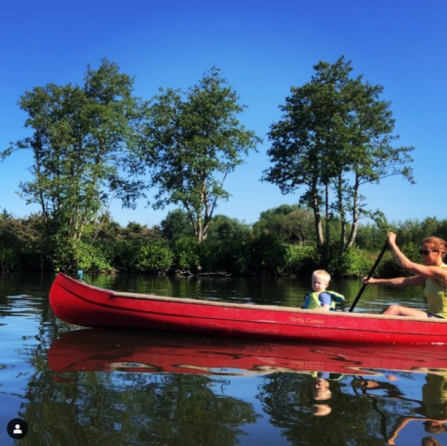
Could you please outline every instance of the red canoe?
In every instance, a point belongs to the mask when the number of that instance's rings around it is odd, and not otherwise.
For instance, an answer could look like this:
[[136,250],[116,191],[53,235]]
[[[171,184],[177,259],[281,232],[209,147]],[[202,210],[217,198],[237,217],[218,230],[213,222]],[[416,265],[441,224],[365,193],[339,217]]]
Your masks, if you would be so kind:
[[151,373],[175,373],[240,376],[255,374],[265,374],[278,371],[303,373],[322,372],[356,375],[376,375],[391,371],[404,371],[414,373],[444,373],[447,369],[447,351],[444,346],[433,345],[422,348],[416,345],[391,345],[379,344],[373,345],[294,342],[270,342],[254,339],[241,339],[225,337],[160,332],[154,331],[148,337],[145,332],[131,330],[83,329],[65,333],[53,343],[47,353],[49,367],[56,373],[93,371]]
[[220,335],[274,339],[283,339],[367,343],[424,344],[447,344],[447,320],[433,318],[425,319],[342,312],[326,312],[285,307],[214,302],[180,298],[174,298],[119,292],[97,288],[75,280],[63,274],[59,274],[50,290],[50,304],[55,314],[61,319],[69,323],[87,327],[110,327],[135,328]]

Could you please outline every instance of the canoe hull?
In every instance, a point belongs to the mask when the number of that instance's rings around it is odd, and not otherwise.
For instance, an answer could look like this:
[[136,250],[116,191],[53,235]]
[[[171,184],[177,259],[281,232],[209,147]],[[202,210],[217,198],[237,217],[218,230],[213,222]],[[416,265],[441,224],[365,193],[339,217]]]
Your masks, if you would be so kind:
[[354,313],[332,312],[321,312],[284,307],[221,303],[197,300],[122,293],[96,288],[75,280],[63,274],[59,274],[50,290],[50,304],[55,314],[66,322],[87,327],[109,327],[132,328],[231,336],[276,339],[298,339],[302,340],[365,343],[429,344],[447,343],[447,321],[436,319],[418,319]]

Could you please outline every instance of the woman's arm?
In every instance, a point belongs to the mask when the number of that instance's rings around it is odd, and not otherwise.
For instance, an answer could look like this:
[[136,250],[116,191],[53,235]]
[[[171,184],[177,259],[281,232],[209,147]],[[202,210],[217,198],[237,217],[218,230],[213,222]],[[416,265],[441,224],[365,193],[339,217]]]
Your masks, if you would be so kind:
[[417,420],[423,420],[423,418],[420,419],[415,417],[404,417],[395,428],[392,433],[391,437],[388,440],[387,444],[390,445],[395,445],[394,439],[395,440],[398,436],[398,435],[402,428],[404,428],[409,422]]
[[432,278],[443,281],[445,283],[447,283],[447,268],[442,268],[438,266],[428,266],[413,262],[408,259],[402,252],[396,243],[396,234],[392,233],[388,233],[388,239],[390,247],[397,262],[402,268],[414,274],[423,278],[424,280],[428,278]]
[[398,289],[403,288],[409,286],[424,286],[426,278],[418,275],[410,277],[404,277],[388,279],[381,279],[371,278],[368,280],[364,280],[365,283],[382,285]]

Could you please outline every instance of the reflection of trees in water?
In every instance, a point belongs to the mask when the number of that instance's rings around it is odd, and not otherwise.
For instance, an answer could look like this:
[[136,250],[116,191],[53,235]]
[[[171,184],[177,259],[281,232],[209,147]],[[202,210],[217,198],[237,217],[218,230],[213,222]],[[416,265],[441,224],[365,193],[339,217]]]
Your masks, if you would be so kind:
[[[114,446],[151,444],[167,446],[234,445],[238,436],[244,433],[242,426],[248,423],[254,423],[257,417],[251,404],[239,399],[223,395],[220,387],[226,383],[223,379],[192,375],[84,372],[86,373],[68,373],[55,377],[53,372],[48,369],[46,351],[62,332],[73,328],[55,317],[49,306],[48,293],[50,282],[46,282],[39,293],[46,297],[30,297],[34,303],[33,310],[39,319],[36,335],[29,336],[30,342],[23,345],[17,353],[29,363],[26,389],[22,397],[22,403],[18,415],[27,421],[30,433],[19,443],[26,446],[59,446],[108,445]],[[19,286],[23,293],[24,287],[23,281]],[[7,294],[14,293],[11,287]]]
[[[265,377],[264,383],[260,387],[260,392],[258,396],[263,405],[263,409],[270,417],[271,424],[278,428],[292,445],[366,445],[374,446],[384,444],[381,415],[372,408],[370,398],[358,398],[345,392],[345,387],[350,384],[343,381],[330,381],[331,395],[331,400],[324,402],[333,408],[329,416],[317,417],[313,414],[312,407],[316,402],[313,397],[312,388],[312,377],[309,375],[293,373],[275,373]],[[353,378],[344,378],[348,380]]]
[[54,383],[52,372],[44,371],[31,377],[26,395],[27,403],[23,404],[21,415],[27,422],[32,433],[20,441],[24,445],[131,445],[144,444],[169,446],[234,445],[238,436],[244,433],[242,425],[255,422],[257,417],[251,404],[222,394],[219,385],[225,384],[224,380],[192,375],[128,374],[88,372],[84,374],[65,374],[66,382]]
[[191,375],[86,372],[82,373],[68,373],[55,377],[46,364],[46,351],[62,332],[74,328],[56,318],[50,309],[46,291],[45,298],[35,298],[36,306],[34,310],[39,316],[38,333],[30,338],[33,342],[28,346],[24,345],[19,352],[29,363],[29,375],[19,414],[29,424],[29,434],[19,443],[26,446],[71,445],[139,445],[144,444],[170,446],[224,445],[234,445],[238,436],[244,433],[242,426],[256,421],[257,416],[251,404],[223,394],[219,387],[227,383],[221,378]]

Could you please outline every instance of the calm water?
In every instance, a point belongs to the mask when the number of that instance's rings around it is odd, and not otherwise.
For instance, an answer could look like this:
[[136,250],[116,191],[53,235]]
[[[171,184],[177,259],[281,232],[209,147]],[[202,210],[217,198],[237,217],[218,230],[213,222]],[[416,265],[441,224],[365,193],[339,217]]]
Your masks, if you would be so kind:
[[[158,445],[162,446],[297,445],[402,445],[447,444],[447,434],[443,423],[447,423],[447,347],[356,346],[272,343],[249,340],[144,332],[87,330],[65,324],[54,316],[48,304],[48,291],[55,276],[14,275],[3,275],[0,285],[0,445]],[[93,284],[111,289],[227,301],[300,306],[311,282],[292,278],[272,279],[176,279],[164,278],[87,276],[86,280]],[[355,310],[377,312],[386,304],[399,301],[417,308],[423,302],[420,289],[396,291],[370,286],[366,290]],[[28,423],[28,434],[20,441],[8,437],[7,424],[17,417]],[[359,281],[338,281],[331,287],[353,301],[361,286]]]

